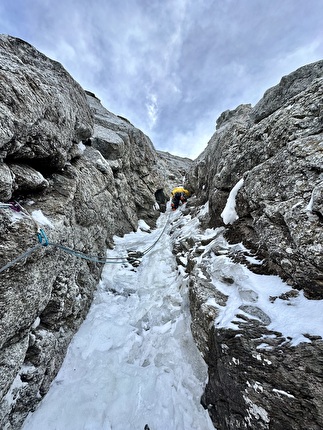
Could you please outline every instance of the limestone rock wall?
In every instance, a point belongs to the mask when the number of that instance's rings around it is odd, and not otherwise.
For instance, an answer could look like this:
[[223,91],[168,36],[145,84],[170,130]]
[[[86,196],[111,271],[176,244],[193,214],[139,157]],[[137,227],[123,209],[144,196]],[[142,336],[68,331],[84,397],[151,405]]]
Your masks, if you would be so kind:
[[323,240],[322,223],[323,145],[322,141],[323,121],[322,95],[323,91],[323,61],[306,66],[283,78],[279,84],[266,92],[263,99],[253,108],[249,105],[241,105],[236,110],[224,112],[217,121],[217,130],[211,139],[207,148],[196,161],[189,177],[190,186],[195,189],[203,201],[209,200],[210,205],[211,221],[212,225],[224,225],[221,216],[230,192],[239,180],[243,179],[244,183],[236,198],[236,211],[239,218],[232,226],[228,225],[228,237],[237,241],[241,240],[266,255],[270,268],[296,287],[304,290],[308,297],[323,298]]
[[[86,315],[102,269],[101,264],[79,258],[54,246],[58,244],[92,256],[105,256],[106,249],[112,246],[112,237],[136,229],[139,217],[153,225],[157,217],[155,192],[164,188],[164,166],[160,166],[159,158],[150,140],[127,120],[119,117],[106,110],[94,94],[86,93],[73,79],[60,64],[47,58],[27,43],[12,37],[1,35],[0,41],[0,306],[0,428],[7,430],[19,429],[27,413],[35,407],[47,390],[62,362],[69,342]],[[14,211],[14,206],[5,206],[17,201],[19,212]],[[14,263],[15,258],[26,253],[25,257]],[[41,244],[36,234],[42,229]],[[11,261],[12,266],[2,270]]]
[[[323,61],[302,68],[283,78],[277,86],[268,90],[256,106],[242,105],[231,111],[224,112],[217,121],[217,129],[204,152],[198,157],[188,175],[188,184],[196,193],[190,204],[192,214],[200,204],[208,202],[209,211],[200,222],[203,228],[218,227],[230,244],[242,242],[263,264],[251,266],[240,252],[234,253],[222,239],[212,238],[213,242],[209,245],[212,255],[228,255],[234,268],[234,262],[241,262],[257,273],[277,273],[293,287],[289,296],[278,298],[288,301],[302,290],[309,299],[323,300],[323,193],[323,97]],[[323,428],[322,379],[322,338],[309,335],[310,343],[305,342],[294,346],[281,333],[268,331],[269,317],[256,307],[252,296],[245,298],[248,308],[242,307],[235,330],[215,327],[214,322],[220,309],[226,306],[228,297],[215,288],[212,279],[217,279],[229,287],[239,283],[239,277],[219,265],[216,271],[210,271],[207,252],[203,259],[198,244],[187,253],[188,246],[182,246],[189,263],[186,270],[190,273],[190,293],[193,334],[209,368],[209,380],[202,400],[218,430],[248,429],[299,430],[306,428],[317,430]],[[244,182],[234,200],[237,220],[225,225],[221,216],[231,191],[242,178]],[[241,296],[251,294],[241,281]],[[266,349],[262,344],[264,337],[269,340]]]
[[[305,333],[306,341],[293,346],[290,338],[284,336],[278,331],[270,330],[268,326],[273,320],[257,304],[257,294],[237,266],[238,261],[247,266],[247,259],[243,260],[243,254],[240,246],[230,248],[223,237],[224,229],[219,228],[208,240],[197,242],[193,245],[187,242],[181,243],[181,253],[190,263],[186,269],[189,274],[189,290],[192,319],[192,333],[208,366],[208,382],[201,402],[208,411],[216,429],[221,430],[249,429],[270,430],[301,430],[305,428],[320,430],[323,425],[323,394],[322,361],[323,343],[322,338]],[[230,307],[235,299],[242,302],[231,325],[236,328],[220,328],[215,322],[222,310]],[[272,301],[284,301],[288,305],[293,306],[293,298],[297,297],[298,291],[291,289],[289,293],[271,297]],[[232,297],[228,297],[223,291],[223,285],[232,292]],[[260,265],[253,266],[248,264],[250,270],[261,270]],[[262,286],[261,276],[256,283],[258,288]],[[214,262],[214,256],[218,256],[218,263],[210,264],[210,260]],[[226,255],[232,262],[222,260]],[[286,324],[294,324],[292,320],[286,320]],[[246,258],[251,255],[245,252]],[[218,283],[222,288],[217,289]]]

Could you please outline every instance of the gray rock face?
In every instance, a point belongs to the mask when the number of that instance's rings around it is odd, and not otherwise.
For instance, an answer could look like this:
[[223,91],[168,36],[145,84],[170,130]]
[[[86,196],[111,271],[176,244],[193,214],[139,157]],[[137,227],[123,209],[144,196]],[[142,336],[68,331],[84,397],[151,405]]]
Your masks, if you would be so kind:
[[105,109],[97,98],[87,92],[87,98],[95,119],[94,131],[93,136],[88,142],[95,149],[94,153],[99,153],[100,161],[96,155],[98,169],[108,169],[110,177],[114,180],[115,192],[119,197],[119,203],[125,213],[131,209],[127,216],[134,229],[137,227],[138,218],[144,218],[148,224],[153,225],[159,213],[153,210],[155,199],[155,192],[159,189],[164,189],[166,183],[163,174],[163,166],[149,138],[131,124],[128,120],[121,118]]
[[[235,265],[242,257],[241,253],[229,247],[223,237],[224,229],[219,229],[207,243],[197,243],[193,246],[183,243],[178,250],[192,263],[188,268],[190,283],[190,297],[192,320],[192,332],[208,366],[209,378],[201,403],[207,408],[214,424],[217,429],[287,429],[300,430],[306,427],[317,430],[322,428],[323,423],[322,404],[322,359],[323,343],[321,337],[309,336],[311,343],[301,343],[292,347],[291,341],[280,333],[267,329],[272,320],[257,304],[257,294],[242,277],[239,269]],[[234,321],[235,329],[216,327],[215,321],[220,311],[228,306],[228,296],[216,288],[217,283],[225,284],[237,294],[245,304],[241,305]],[[272,297],[271,301],[284,300],[292,306],[291,299],[299,294],[295,289],[282,297]],[[209,265],[209,258],[215,255],[219,256],[219,265]],[[226,255],[230,256],[232,268],[222,262],[221,258]]]
[[[26,160],[37,164],[39,170],[64,167],[68,154],[75,143],[91,136],[92,132],[93,122],[84,93],[78,85],[59,63],[50,60],[24,41],[12,37],[1,35],[0,40],[0,69],[1,91],[0,100],[1,118],[0,141],[0,158]],[[54,101],[48,104],[49,99]]]
[[190,185],[198,192],[202,201],[210,200],[211,222],[215,225],[223,225],[221,214],[226,204],[229,193],[238,181],[243,178],[244,183],[236,198],[236,211],[240,219],[229,228],[228,234],[234,240],[241,240],[267,255],[272,270],[297,287],[304,289],[308,297],[323,298],[323,264],[322,195],[323,171],[322,140],[323,121],[322,106],[323,80],[323,61],[302,68],[283,79],[279,85],[267,91],[264,97],[253,109],[248,105],[241,105],[236,110],[223,113],[217,123],[218,129],[210,141],[207,148],[196,161],[189,178]]
[[[217,122],[217,130],[205,150],[194,164],[188,176],[188,185],[196,191],[195,203],[191,198],[191,210],[194,214],[194,206],[208,201],[209,211],[200,222],[203,227],[222,227],[225,238],[232,244],[241,242],[258,255],[263,264],[249,267],[257,273],[277,273],[293,287],[289,296],[278,298],[288,302],[302,290],[309,299],[323,300],[323,231],[322,227],[323,153],[323,118],[322,113],[323,61],[302,68],[283,78],[279,85],[267,91],[263,99],[253,108],[249,105],[242,105],[233,111],[224,112]],[[237,278],[219,265],[214,273],[209,272],[207,252],[203,257],[197,245],[187,253],[187,246],[182,249],[190,263],[187,268],[190,274],[190,292],[193,334],[209,368],[209,380],[202,401],[208,409],[216,428],[220,430],[247,429],[284,429],[299,430],[306,428],[318,430],[323,428],[322,377],[322,338],[310,336],[311,343],[301,343],[295,346],[280,333],[268,330],[269,317],[256,305],[257,297],[243,287],[238,292],[244,303],[240,308],[235,330],[215,327],[214,322],[221,308],[225,307],[229,298],[215,288],[212,276],[228,286],[237,284]],[[221,215],[226,207],[230,192],[242,178],[244,182],[231,203],[231,212],[236,211],[237,219],[225,224]],[[229,254],[231,248],[220,238],[214,237],[209,251],[216,255]],[[231,261],[247,264],[247,259],[241,260],[242,256],[231,252]]]
[[[157,217],[155,193],[167,186],[164,177],[164,168],[149,139],[127,121],[107,111],[93,94],[85,92],[59,64],[47,58],[27,43],[9,36],[0,36],[0,199],[0,316],[0,428],[7,430],[19,429],[27,413],[36,407],[60,367],[68,344],[86,315],[103,266],[92,259],[83,259],[61,248],[66,247],[84,254],[104,258],[106,249],[112,245],[112,237],[136,229],[140,217],[153,226]],[[17,201],[19,205],[8,206],[10,201]],[[24,257],[15,262],[17,256]]]
[[[266,91],[263,97],[253,109],[253,117],[256,123],[267,117],[285,105],[290,103],[293,98],[304,91],[306,91],[312,84],[314,80],[322,78],[323,72],[323,62],[321,61],[316,63],[305,65],[305,66],[282,78],[280,84]],[[316,104],[316,108],[313,106],[311,107],[315,109],[320,107]]]

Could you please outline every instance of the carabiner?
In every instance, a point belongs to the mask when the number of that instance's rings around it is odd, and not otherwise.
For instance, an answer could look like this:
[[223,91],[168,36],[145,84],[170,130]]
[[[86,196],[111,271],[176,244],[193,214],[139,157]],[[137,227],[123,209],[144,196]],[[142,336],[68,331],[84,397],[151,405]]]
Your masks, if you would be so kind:
[[[48,243],[48,239],[43,229],[40,228],[37,233],[37,236],[40,244],[44,245],[42,246],[47,246],[49,242]],[[43,241],[44,239],[44,243]]]

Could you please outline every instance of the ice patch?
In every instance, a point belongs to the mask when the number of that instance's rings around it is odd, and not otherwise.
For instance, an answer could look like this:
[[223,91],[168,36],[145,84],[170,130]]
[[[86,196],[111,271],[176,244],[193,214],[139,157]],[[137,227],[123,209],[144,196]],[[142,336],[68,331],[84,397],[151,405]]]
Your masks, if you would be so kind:
[[54,228],[54,226],[50,220],[45,216],[41,210],[33,210],[31,214],[32,218],[38,223],[44,226],[48,226],[49,227]]
[[244,181],[243,179],[240,179],[236,185],[233,188],[230,193],[225,207],[221,214],[222,219],[225,224],[231,224],[235,222],[239,217],[236,211],[236,197],[238,192],[243,185]]

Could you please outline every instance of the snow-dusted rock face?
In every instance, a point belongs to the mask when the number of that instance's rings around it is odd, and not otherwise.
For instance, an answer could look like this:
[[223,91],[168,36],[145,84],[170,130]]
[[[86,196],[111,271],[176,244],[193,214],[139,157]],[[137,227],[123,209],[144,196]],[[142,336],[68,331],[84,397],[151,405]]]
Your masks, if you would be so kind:
[[323,209],[322,205],[323,163],[323,121],[322,106],[323,84],[323,61],[299,69],[281,80],[280,84],[266,92],[264,97],[253,109],[248,105],[241,105],[234,111],[224,112],[217,122],[217,131],[211,139],[207,148],[197,160],[189,179],[190,183],[204,200],[209,200],[212,223],[216,225],[223,225],[222,213],[225,207],[230,192],[242,177],[244,182],[235,199],[238,220],[228,226],[228,232],[234,240],[242,240],[254,249],[261,250],[267,257],[272,269],[298,288],[302,288],[310,298],[323,298],[323,234],[322,225]]
[[[310,324],[323,325],[319,321],[323,295],[323,193],[323,118],[322,113],[323,73],[323,60],[300,69],[282,79],[279,85],[267,91],[263,99],[253,108],[249,105],[241,105],[236,110],[224,112],[218,120],[216,132],[188,175],[188,185],[196,191],[196,198],[190,200],[192,215],[196,205],[206,202],[208,209],[201,220],[201,226],[224,229],[220,236],[218,231],[210,240],[195,245],[182,243],[178,251],[184,253],[189,262],[187,269],[190,273],[190,291],[193,333],[209,367],[209,379],[203,400],[218,430],[251,429],[300,430],[304,428],[323,429],[322,338],[309,328]],[[290,286],[287,292],[275,291],[275,281],[265,282],[264,277],[255,276],[252,282],[246,272],[247,265],[254,274],[279,274]],[[300,327],[301,338],[295,340],[294,333],[295,327]],[[292,318],[288,310],[298,309]],[[222,233],[230,244],[223,240]]]
[[[64,357],[68,343],[86,315],[103,266],[94,260],[86,260],[57,246],[64,246],[90,256],[105,256],[106,249],[111,246],[113,235],[120,235],[136,229],[140,218],[152,225],[159,214],[156,204],[155,193],[164,189],[165,166],[160,167],[159,158],[148,138],[126,120],[106,111],[95,96],[85,92],[59,64],[49,59],[25,42],[8,36],[0,36],[0,277],[0,428],[8,430],[19,429],[25,416],[39,401],[46,392]],[[16,200],[20,206],[9,204]],[[20,261],[14,261],[17,256],[21,256]]]

